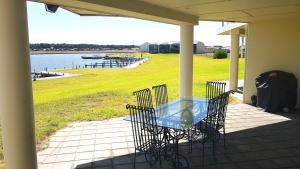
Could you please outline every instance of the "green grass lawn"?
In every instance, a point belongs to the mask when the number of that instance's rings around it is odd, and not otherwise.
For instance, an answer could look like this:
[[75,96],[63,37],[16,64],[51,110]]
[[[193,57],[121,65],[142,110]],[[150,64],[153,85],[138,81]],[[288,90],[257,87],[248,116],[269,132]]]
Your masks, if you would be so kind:
[[[34,81],[33,86],[34,103],[36,126],[36,135],[37,143],[41,146],[44,139],[48,136],[60,128],[66,127],[68,123],[76,121],[93,120],[101,120],[128,114],[125,109],[125,105],[129,103],[134,103],[134,98],[131,91],[148,87],[159,84],[166,83],[168,87],[169,96],[170,100],[174,99],[178,97],[179,77],[179,59],[178,54],[158,54],[156,55],[150,55],[150,60],[144,64],[133,69],[89,69],[63,70],[66,72],[80,74],[80,76],[50,80]],[[194,86],[193,90],[194,96],[204,96],[205,90],[205,84],[207,80],[225,80],[229,79],[229,59],[225,59],[217,60],[205,57],[194,56]],[[244,59],[240,59],[239,74],[239,78],[243,78],[244,74]]]

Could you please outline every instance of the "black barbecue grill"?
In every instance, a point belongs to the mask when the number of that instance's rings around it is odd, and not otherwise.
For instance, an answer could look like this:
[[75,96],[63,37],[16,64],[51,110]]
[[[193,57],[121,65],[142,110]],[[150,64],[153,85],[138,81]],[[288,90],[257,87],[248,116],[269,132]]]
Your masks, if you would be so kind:
[[297,100],[297,80],[295,76],[291,73],[286,72],[282,71],[274,70],[273,71],[269,71],[261,74],[256,78],[257,98],[257,106],[262,108],[267,112],[271,112],[288,111],[294,108],[296,104]]

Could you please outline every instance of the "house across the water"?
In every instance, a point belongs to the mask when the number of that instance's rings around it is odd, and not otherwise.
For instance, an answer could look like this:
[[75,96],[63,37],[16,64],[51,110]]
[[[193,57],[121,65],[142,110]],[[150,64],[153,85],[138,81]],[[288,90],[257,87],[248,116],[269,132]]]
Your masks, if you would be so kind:
[[[174,42],[159,42],[151,43],[147,42],[143,43],[140,47],[140,51],[143,52],[147,52],[152,54],[159,53],[179,53],[180,51],[180,43],[176,41]],[[198,54],[205,53],[205,46],[203,42],[198,41],[194,41],[194,47],[193,45],[194,53]]]

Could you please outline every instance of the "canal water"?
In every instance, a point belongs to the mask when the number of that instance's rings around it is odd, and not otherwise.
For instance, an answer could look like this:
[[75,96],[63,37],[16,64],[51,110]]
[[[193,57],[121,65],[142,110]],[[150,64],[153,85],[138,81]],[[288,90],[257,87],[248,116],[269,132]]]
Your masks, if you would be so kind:
[[101,59],[94,59],[96,60],[90,59],[82,59],[81,56],[93,56],[95,55],[102,56],[105,54],[98,54],[92,53],[94,54],[50,54],[32,55],[30,56],[31,60],[31,70],[34,71],[41,71],[47,69],[47,70],[51,70],[69,68],[75,68],[81,66],[79,67],[84,67],[85,64],[93,64],[97,62],[97,63],[101,63],[104,61]]

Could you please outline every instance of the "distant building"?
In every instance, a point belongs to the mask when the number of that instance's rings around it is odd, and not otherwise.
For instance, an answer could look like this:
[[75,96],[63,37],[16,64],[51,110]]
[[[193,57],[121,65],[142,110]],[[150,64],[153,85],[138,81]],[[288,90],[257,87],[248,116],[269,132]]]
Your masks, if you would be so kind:
[[148,52],[149,51],[149,47],[150,43],[146,42],[141,45],[140,46],[140,51],[143,52]]
[[170,44],[167,42],[159,44],[159,48],[158,46],[159,50],[158,52],[161,53],[170,53]]
[[194,53],[201,54],[205,53],[205,46],[203,42],[198,41],[194,41]]
[[148,52],[152,54],[159,53],[159,46],[156,44],[149,44],[149,50],[144,52]]
[[151,44],[147,42],[146,42],[141,45],[140,46],[140,52],[146,52],[154,54],[159,52],[159,46],[155,43]]
[[217,49],[223,49],[227,50],[227,48],[222,46],[205,46],[204,52],[205,51],[204,53],[212,53]]
[[171,44],[170,45],[170,53],[179,53],[180,51],[180,44],[178,43],[173,43]]
[[[147,43],[143,43],[140,47],[140,51],[142,52],[146,52],[154,54],[157,53],[179,53],[180,51],[180,43],[178,42],[173,42],[151,43],[145,42]],[[194,53],[201,54],[201,53],[205,53],[205,46],[203,42],[195,41],[194,42]]]

